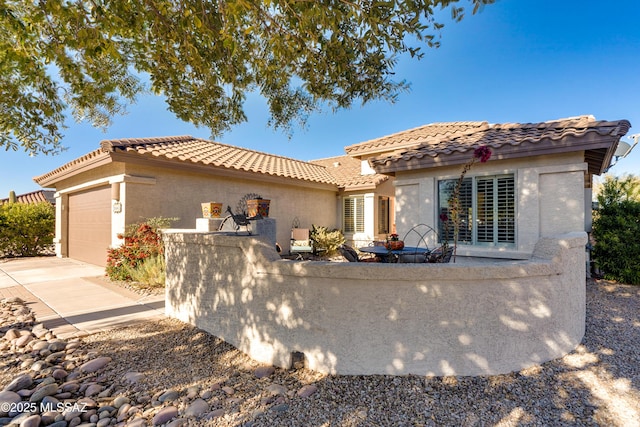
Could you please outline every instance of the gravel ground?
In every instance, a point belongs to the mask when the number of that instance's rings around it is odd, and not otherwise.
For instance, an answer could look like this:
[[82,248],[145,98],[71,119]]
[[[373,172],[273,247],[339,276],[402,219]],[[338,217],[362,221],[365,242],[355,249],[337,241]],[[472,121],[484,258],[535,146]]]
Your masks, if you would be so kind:
[[[586,334],[581,345],[566,357],[512,374],[479,377],[361,376],[328,376],[301,369],[291,371],[261,366],[218,338],[172,319],[125,328],[82,338],[80,350],[76,349],[71,356],[78,358],[76,364],[99,357],[109,357],[110,361],[98,372],[77,377],[81,384],[100,384],[104,391],[95,399],[97,408],[113,404],[116,397],[123,397],[127,405],[127,415],[117,417],[121,410],[116,409],[106,425],[142,425],[161,424],[163,414],[178,414],[168,425],[239,426],[608,426],[640,426],[640,288],[603,281],[589,281],[587,288],[587,315]],[[5,370],[0,369],[0,389],[25,371],[24,367],[10,361],[17,356],[7,349],[2,352]],[[138,374],[135,381],[125,380],[134,373]]]

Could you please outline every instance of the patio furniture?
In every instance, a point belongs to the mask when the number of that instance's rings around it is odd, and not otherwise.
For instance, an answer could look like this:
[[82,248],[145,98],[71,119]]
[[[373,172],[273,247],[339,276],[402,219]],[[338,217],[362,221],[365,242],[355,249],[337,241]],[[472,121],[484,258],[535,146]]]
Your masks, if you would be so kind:
[[365,258],[360,257],[357,251],[352,247],[348,245],[344,244],[339,246],[338,250],[345,259],[350,262],[380,262],[380,258],[378,256]]
[[454,248],[448,245],[446,250],[443,254],[444,247],[440,247],[435,249],[427,256],[427,261],[425,262],[432,263],[449,263],[451,259],[453,252]]
[[310,230],[307,228],[292,228],[291,233],[290,255],[297,255],[297,259],[303,259],[303,254],[313,254],[313,244],[310,237]]
[[426,257],[430,251],[428,248],[420,247],[408,247],[406,246],[402,249],[394,250],[390,250],[383,246],[366,246],[357,249],[361,252],[373,254],[383,262],[392,263],[400,262],[401,257],[405,256],[410,257],[416,257],[416,259],[423,259],[419,262],[426,262]]
[[399,255],[398,262],[403,263],[426,263],[431,252],[428,244],[428,240],[433,237],[436,242],[438,241],[437,233],[434,228],[425,224],[421,223],[414,226],[405,233],[403,240],[406,246],[405,247],[406,251]]

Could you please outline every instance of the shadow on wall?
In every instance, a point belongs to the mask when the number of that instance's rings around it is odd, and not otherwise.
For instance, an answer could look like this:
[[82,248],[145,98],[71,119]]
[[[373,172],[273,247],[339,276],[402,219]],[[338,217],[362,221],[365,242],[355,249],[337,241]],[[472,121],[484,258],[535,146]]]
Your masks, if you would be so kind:
[[531,260],[476,264],[371,264],[281,260],[271,245],[257,236],[172,230],[164,235],[167,260],[166,310],[168,315],[192,324],[228,342],[258,361],[286,368],[290,366],[292,352],[303,352],[308,369],[331,374],[364,375],[368,374],[479,375],[506,373],[559,357],[575,349],[584,334],[585,321],[584,232],[540,240]]

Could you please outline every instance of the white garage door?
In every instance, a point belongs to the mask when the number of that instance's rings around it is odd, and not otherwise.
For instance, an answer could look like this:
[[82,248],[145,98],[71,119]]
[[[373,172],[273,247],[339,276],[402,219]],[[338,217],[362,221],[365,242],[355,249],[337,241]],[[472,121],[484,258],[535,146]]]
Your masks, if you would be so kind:
[[68,206],[68,253],[70,258],[102,266],[106,265],[107,250],[111,243],[111,195],[110,186],[105,186],[69,195]]

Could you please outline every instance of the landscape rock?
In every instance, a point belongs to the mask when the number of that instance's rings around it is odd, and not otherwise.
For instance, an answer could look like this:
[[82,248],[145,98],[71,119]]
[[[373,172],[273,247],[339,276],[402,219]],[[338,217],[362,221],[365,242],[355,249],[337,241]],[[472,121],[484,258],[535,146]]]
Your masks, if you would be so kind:
[[178,399],[179,395],[180,395],[178,391],[174,390],[168,390],[161,395],[159,396],[158,401],[159,401],[163,403],[168,401],[172,401]]
[[109,357],[104,356],[102,357],[98,357],[85,363],[80,366],[80,371],[86,373],[91,373],[96,372],[105,367],[112,359]]
[[185,411],[184,414],[185,417],[195,417],[197,418],[201,416],[209,410],[209,404],[205,400],[201,399],[197,399],[193,401]]
[[309,397],[314,394],[317,390],[317,386],[310,384],[311,385],[306,385],[299,389],[297,393],[298,396],[304,398]]
[[19,427],[37,427],[40,425],[41,419],[40,415],[31,415],[20,422]]
[[56,394],[58,391],[58,384],[52,383],[44,386],[36,390],[30,397],[29,402],[40,402],[46,396],[50,396]]
[[178,408],[174,406],[169,406],[164,408],[153,417],[152,422],[153,426],[164,424],[177,417],[178,415]]
[[6,386],[4,388],[5,391],[16,391],[30,387],[33,383],[33,377],[29,374],[22,374],[15,378]]
[[7,416],[12,405],[22,401],[22,399],[20,395],[12,391],[8,391],[0,391],[0,417],[5,417]]
[[124,375],[125,382],[126,381],[132,383],[136,383],[145,377],[146,376],[142,373],[138,372],[129,372]]
[[261,366],[263,367],[258,367],[254,372],[255,377],[258,378],[263,378],[271,375],[275,372],[275,368],[272,366]]

